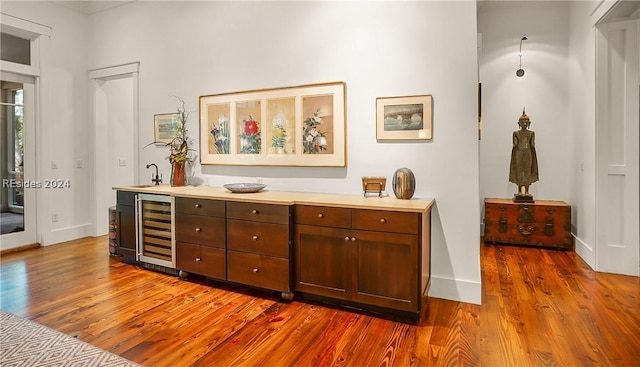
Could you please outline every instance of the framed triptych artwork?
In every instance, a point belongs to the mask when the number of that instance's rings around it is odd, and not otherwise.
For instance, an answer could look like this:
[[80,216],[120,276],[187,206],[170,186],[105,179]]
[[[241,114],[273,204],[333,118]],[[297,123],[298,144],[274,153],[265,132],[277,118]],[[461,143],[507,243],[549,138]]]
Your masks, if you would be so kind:
[[199,100],[200,132],[200,155],[202,164],[223,165],[317,166],[346,166],[346,139],[345,82],[335,82],[274,89],[254,90],[203,96]]

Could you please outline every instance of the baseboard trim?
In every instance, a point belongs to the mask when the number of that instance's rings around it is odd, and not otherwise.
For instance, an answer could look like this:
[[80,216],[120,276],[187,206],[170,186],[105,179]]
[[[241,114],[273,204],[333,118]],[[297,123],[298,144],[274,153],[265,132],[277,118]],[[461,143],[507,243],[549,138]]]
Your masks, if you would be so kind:
[[31,243],[33,244],[29,244],[16,247],[0,251],[0,256],[5,255],[11,253],[23,251],[32,249],[40,247],[40,243]]
[[574,251],[593,269],[595,269],[596,255],[594,249],[578,237],[574,235]]
[[454,279],[444,277],[432,276],[431,279],[431,285],[429,291],[429,297],[440,298],[455,301],[476,304],[480,305],[482,296],[482,287],[480,281],[474,281]]
[[46,246],[69,241],[81,238],[88,237],[92,237],[92,228],[91,224],[80,225],[53,230],[47,235],[45,235],[42,242],[44,246]]

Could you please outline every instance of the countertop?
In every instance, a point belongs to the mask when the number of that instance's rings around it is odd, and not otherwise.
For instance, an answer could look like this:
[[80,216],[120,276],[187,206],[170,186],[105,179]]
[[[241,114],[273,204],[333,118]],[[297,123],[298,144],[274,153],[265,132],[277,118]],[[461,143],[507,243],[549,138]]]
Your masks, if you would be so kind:
[[389,196],[380,197],[376,196],[369,196],[365,198],[362,194],[358,195],[301,192],[289,191],[277,191],[265,189],[257,193],[233,193],[222,187],[196,186],[147,185],[129,186],[113,187],[114,190],[163,195],[209,199],[218,199],[230,201],[248,202],[287,205],[302,205],[325,206],[368,209],[415,212],[429,212],[434,202],[433,198],[415,198],[404,200]]

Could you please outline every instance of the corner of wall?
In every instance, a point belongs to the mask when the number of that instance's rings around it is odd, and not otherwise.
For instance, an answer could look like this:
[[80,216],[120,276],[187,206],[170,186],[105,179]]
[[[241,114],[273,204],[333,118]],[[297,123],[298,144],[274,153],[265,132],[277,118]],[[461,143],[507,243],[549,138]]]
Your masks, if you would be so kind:
[[575,251],[592,269],[596,269],[596,255],[594,249],[586,243],[580,238],[574,235],[574,237]]
[[428,293],[429,297],[439,298],[481,305],[482,303],[482,289],[481,282],[446,278],[445,277],[431,276],[431,286]]

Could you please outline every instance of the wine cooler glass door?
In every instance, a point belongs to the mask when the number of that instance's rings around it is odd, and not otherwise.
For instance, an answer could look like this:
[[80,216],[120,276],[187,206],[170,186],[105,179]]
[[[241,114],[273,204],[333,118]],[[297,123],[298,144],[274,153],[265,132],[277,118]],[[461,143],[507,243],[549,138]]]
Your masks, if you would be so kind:
[[172,212],[173,202],[172,197],[164,195],[139,194],[137,207],[138,233],[137,249],[138,261],[167,267],[171,268],[175,268],[175,254],[174,243],[172,233]]

